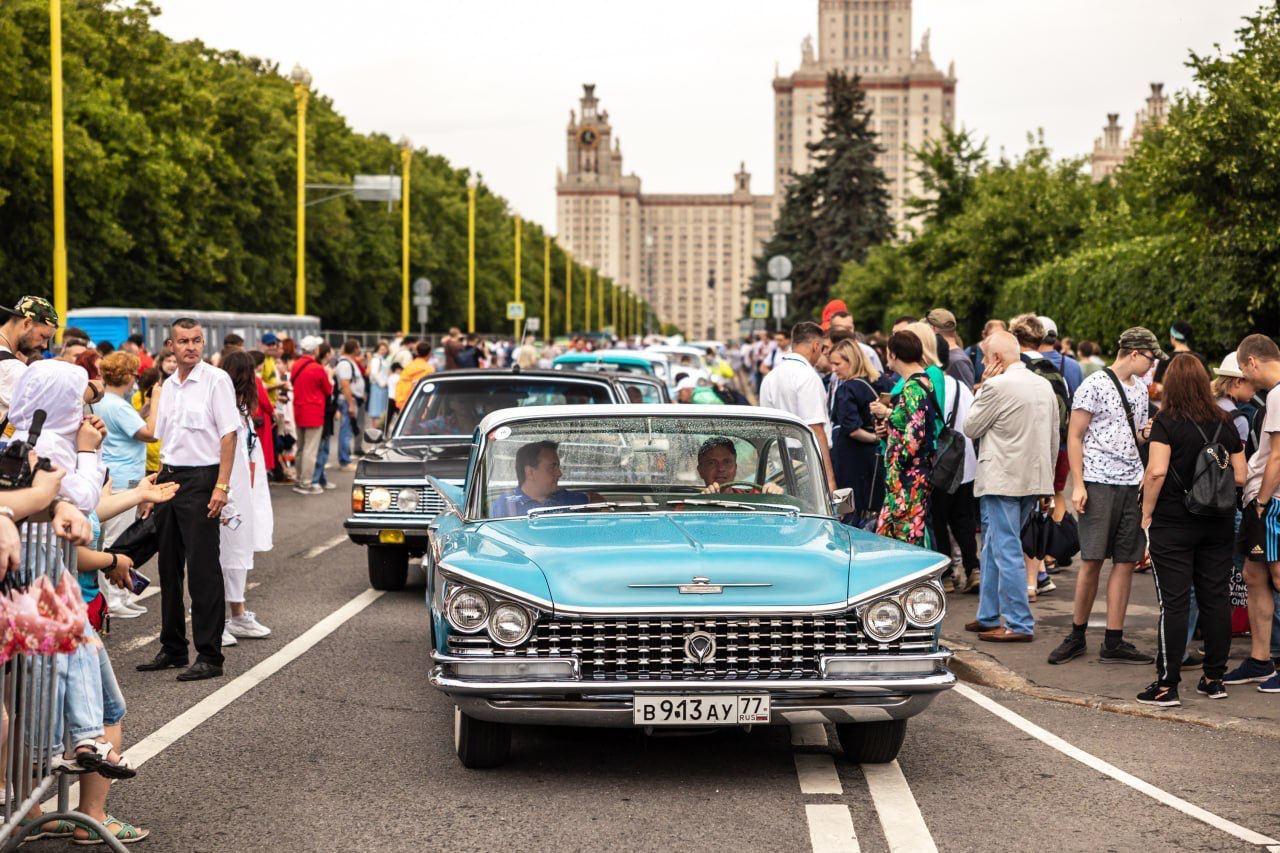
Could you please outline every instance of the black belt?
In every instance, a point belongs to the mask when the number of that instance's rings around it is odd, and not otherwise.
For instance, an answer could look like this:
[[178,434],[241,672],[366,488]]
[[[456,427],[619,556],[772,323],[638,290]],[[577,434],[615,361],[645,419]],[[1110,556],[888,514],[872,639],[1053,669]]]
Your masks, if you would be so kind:
[[210,469],[215,469],[219,468],[219,463],[215,463],[210,465],[194,466],[175,466],[166,464],[162,464],[161,469],[164,472],[176,473],[185,472],[195,472],[206,471]]

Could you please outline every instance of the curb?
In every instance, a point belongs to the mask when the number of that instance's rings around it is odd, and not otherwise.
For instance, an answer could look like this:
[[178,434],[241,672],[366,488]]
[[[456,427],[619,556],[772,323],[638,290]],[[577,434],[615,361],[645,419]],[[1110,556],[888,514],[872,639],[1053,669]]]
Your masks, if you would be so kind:
[[1004,665],[990,655],[954,638],[943,638],[955,654],[949,662],[949,668],[961,679],[970,683],[1045,700],[1128,716],[1187,724],[1218,731],[1237,732],[1280,742],[1280,726],[1254,718],[1210,717],[1180,708],[1158,710],[1133,702],[1037,685]]

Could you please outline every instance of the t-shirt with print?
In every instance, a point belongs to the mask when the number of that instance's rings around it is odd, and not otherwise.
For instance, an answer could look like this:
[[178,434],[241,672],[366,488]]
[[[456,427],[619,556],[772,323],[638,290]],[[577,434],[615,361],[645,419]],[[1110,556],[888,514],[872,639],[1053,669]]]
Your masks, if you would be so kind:
[[[1258,498],[1267,462],[1271,452],[1271,444],[1274,433],[1280,432],[1280,393],[1278,384],[1268,392],[1266,409],[1261,425],[1257,449],[1248,462],[1248,472],[1243,491],[1243,499],[1246,504]],[[1280,492],[1280,486],[1277,491],[1263,500],[1268,500]],[[1270,399],[1274,396],[1275,400]]]
[[[1083,478],[1087,482],[1115,485],[1138,485],[1142,480],[1144,469],[1122,402],[1109,370],[1100,370],[1086,378],[1076,391],[1072,409],[1090,412],[1092,419],[1083,439]],[[1135,376],[1125,387],[1136,430],[1141,433],[1148,419],[1148,392],[1145,384]]]

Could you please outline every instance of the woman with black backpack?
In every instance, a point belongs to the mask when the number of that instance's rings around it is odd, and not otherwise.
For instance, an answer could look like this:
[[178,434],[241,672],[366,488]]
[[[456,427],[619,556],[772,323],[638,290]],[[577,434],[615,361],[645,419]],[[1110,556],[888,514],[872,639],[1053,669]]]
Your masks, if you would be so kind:
[[1227,697],[1223,682],[1230,645],[1229,585],[1232,569],[1236,485],[1245,481],[1246,465],[1240,436],[1226,413],[1215,402],[1207,372],[1195,355],[1185,354],[1175,356],[1164,375],[1163,404],[1151,427],[1149,459],[1142,487],[1142,526],[1148,532],[1152,569],[1160,605],[1159,634],[1156,660],[1157,680],[1136,696],[1140,703],[1165,707],[1179,706],[1180,668],[1184,657],[1191,590],[1194,589],[1205,646],[1204,672],[1196,691],[1212,699]]

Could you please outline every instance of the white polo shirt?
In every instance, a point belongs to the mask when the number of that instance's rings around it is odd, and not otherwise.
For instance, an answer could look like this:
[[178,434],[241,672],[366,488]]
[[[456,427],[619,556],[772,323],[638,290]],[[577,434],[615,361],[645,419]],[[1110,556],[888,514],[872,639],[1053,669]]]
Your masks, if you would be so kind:
[[[6,417],[11,404],[14,388],[18,378],[26,369],[26,364],[19,358],[12,358],[0,361],[0,418]],[[0,349],[10,353],[10,348],[1,346]]]
[[221,437],[236,432],[239,420],[233,384],[227,372],[200,361],[191,371],[185,381],[180,380],[180,371],[175,373],[164,383],[157,418],[157,436],[161,442],[161,462],[173,466],[206,466],[219,464]]
[[796,415],[810,426],[822,425],[830,438],[830,427],[826,390],[820,377],[808,360],[797,354],[788,352],[778,357],[776,365],[763,379],[759,396],[760,407],[780,409]]

